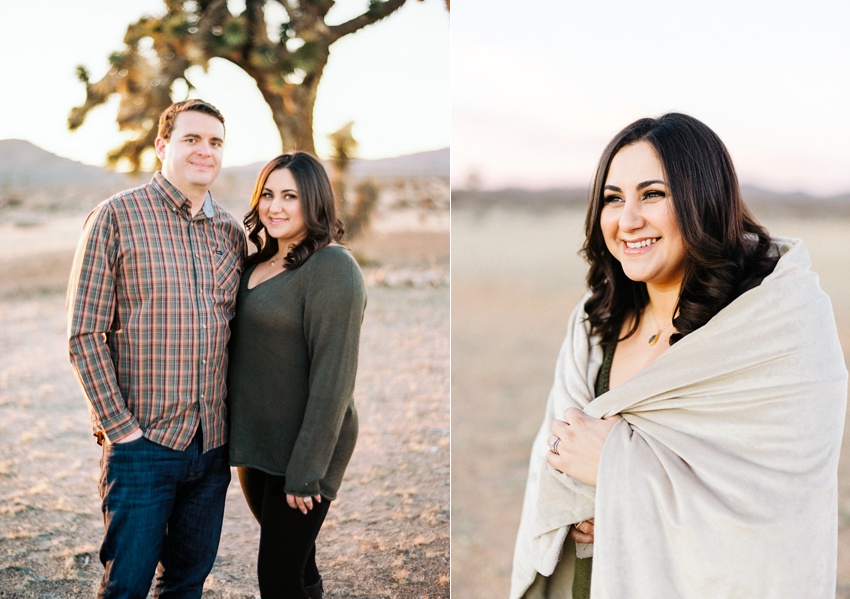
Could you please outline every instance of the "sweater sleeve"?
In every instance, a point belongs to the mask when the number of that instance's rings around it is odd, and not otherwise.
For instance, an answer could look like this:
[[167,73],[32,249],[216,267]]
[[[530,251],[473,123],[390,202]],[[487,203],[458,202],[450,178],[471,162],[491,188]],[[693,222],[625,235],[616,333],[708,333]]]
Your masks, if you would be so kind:
[[304,331],[310,358],[309,395],[304,417],[286,473],[286,493],[305,496],[319,494],[319,481],[324,477],[334,452],[344,417],[352,401],[358,361],[360,333],[366,301],[366,291],[362,276],[355,262],[347,253],[331,252],[321,256],[321,261],[310,275],[305,296],[304,317]]
[[118,235],[113,216],[107,204],[101,204],[87,218],[76,252],[70,277],[66,303],[70,360],[73,368],[94,411],[95,417],[110,442],[119,439],[138,427],[138,422],[128,409],[120,391],[106,338],[112,330],[116,301],[116,267],[118,260]]

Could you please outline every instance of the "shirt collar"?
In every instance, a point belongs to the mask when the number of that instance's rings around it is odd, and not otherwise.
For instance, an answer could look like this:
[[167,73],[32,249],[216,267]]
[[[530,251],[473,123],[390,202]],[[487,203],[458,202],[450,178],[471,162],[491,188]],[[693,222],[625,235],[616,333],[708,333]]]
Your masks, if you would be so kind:
[[[162,175],[161,171],[157,171],[154,175],[151,183],[154,188],[158,190],[163,197],[167,204],[178,210],[182,210],[183,206],[187,205],[187,210],[191,210],[191,202],[174,186]],[[208,190],[201,209],[207,218],[211,218],[215,215],[215,211],[211,194]]]
[[212,218],[215,213],[211,193],[208,191],[205,197],[203,205],[202,210],[207,218]]

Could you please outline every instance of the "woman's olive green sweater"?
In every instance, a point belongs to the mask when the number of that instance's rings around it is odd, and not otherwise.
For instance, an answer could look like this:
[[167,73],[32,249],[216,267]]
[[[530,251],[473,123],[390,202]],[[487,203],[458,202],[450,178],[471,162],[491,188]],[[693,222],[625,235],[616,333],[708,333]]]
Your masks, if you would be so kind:
[[358,360],[360,330],[366,302],[366,290],[360,270],[347,249],[330,245],[317,251],[299,268],[283,272],[249,290],[248,283],[253,267],[243,274],[237,299],[236,314],[231,326],[228,398],[230,425],[230,460],[232,465],[253,467],[271,474],[285,476],[287,493],[300,496],[319,495],[334,500],[357,439],[358,423],[353,397]]

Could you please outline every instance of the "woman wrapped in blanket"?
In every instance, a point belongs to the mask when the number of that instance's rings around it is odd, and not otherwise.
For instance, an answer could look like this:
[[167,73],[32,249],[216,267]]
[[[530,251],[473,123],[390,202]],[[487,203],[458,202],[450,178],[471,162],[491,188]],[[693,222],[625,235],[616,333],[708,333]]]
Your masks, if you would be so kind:
[[573,312],[558,361],[543,423],[534,444],[514,560],[510,597],[609,598],[834,597],[836,576],[837,468],[847,396],[847,374],[829,299],[820,288],[801,240],[769,237],[744,205],[731,159],[717,135],[696,118],[669,113],[657,119],[641,119],[622,130],[605,149],[592,186],[583,252],[589,263],[588,292]]

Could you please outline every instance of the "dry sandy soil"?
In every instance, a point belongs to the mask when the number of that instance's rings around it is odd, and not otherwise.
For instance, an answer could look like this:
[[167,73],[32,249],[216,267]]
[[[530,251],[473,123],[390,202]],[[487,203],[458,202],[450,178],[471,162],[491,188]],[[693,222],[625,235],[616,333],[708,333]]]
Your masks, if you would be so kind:
[[[435,214],[399,213],[377,221],[372,232],[352,246],[364,263],[369,299],[362,335],[361,358],[356,394],[361,423],[359,443],[338,499],[333,505],[318,542],[318,556],[329,598],[440,598],[449,596],[449,244],[447,211]],[[0,227],[0,432],[0,598],[92,598],[102,571],[97,555],[102,529],[97,492],[99,449],[91,434],[86,402],[68,364],[65,335],[64,291],[75,245],[84,215],[8,218]],[[209,598],[250,598],[258,596],[255,578],[255,560],[259,531],[245,504],[235,477],[229,490],[221,548],[204,593]]]
[[[520,513],[531,443],[541,421],[568,315],[584,291],[585,263],[576,255],[583,240],[583,210],[563,209],[545,212],[499,208],[484,211],[465,206],[452,212],[452,596],[464,599],[507,597],[513,548]],[[846,243],[850,217],[831,214],[804,217],[755,210],[772,234],[803,238],[812,256],[814,270],[820,274],[822,287],[831,297],[846,359],[850,356],[850,289]],[[840,466],[838,597],[850,599],[850,426],[846,426]]]

